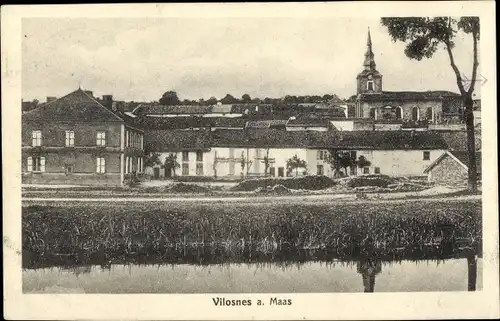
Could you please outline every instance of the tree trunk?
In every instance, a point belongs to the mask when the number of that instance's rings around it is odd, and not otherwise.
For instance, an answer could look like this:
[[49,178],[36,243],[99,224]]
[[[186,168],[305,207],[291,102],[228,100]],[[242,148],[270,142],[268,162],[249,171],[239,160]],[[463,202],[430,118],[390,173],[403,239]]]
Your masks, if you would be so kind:
[[471,94],[467,94],[464,100],[464,119],[466,124],[467,136],[467,149],[469,166],[468,167],[468,188],[469,192],[474,193],[477,191],[477,170],[476,161],[475,138],[474,118],[473,111],[473,102]]

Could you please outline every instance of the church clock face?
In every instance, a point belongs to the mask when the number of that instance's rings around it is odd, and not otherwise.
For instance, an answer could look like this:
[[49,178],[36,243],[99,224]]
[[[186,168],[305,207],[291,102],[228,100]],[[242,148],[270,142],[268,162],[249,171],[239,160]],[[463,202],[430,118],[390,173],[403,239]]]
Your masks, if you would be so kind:
[[371,80],[372,80],[373,76],[372,75],[368,75],[368,79]]

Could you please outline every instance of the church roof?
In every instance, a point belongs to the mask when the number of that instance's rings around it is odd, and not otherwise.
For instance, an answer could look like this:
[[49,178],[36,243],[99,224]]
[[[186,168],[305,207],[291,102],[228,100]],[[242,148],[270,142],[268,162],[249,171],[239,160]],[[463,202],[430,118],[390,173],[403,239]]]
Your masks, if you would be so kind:
[[411,101],[418,100],[416,101],[427,100],[446,100],[452,98],[458,98],[461,96],[456,93],[448,91],[384,91],[380,93],[364,93],[359,95],[358,99],[364,101]]
[[104,106],[88,93],[79,88],[65,96],[45,104],[22,115],[23,121],[63,121],[86,122],[123,122],[124,119]]

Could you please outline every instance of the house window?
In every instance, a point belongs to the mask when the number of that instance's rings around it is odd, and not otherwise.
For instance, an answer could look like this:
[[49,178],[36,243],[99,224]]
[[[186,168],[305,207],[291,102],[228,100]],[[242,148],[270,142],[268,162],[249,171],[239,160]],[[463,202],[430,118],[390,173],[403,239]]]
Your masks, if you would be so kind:
[[203,163],[200,163],[196,164],[196,175],[201,176],[203,176]]
[[234,149],[233,148],[229,148],[229,158],[232,159],[234,158]]
[[355,151],[350,151],[350,156],[352,160],[356,160],[357,158],[357,152]]
[[275,167],[270,167],[269,169],[269,173],[271,177],[274,177],[275,175]]
[[363,170],[364,175],[365,174],[369,174],[370,173],[369,168],[370,167],[364,167]]
[[32,134],[32,145],[33,147],[37,146],[41,146],[42,144],[42,135],[41,131],[33,131]]
[[45,157],[28,157],[27,160],[27,168],[28,172],[45,172]]
[[419,108],[417,107],[413,107],[412,110],[412,118],[410,118],[414,121],[420,120],[419,119],[420,117],[419,112]]
[[105,158],[101,157],[98,157],[97,160],[96,172],[99,173],[105,173]]
[[97,132],[97,142],[96,140],[97,146],[106,146],[106,133],[104,132]]
[[182,164],[182,175],[186,176],[189,175],[189,164],[185,163],[186,164]]
[[67,147],[73,147],[74,145],[74,131],[67,131],[65,132],[66,136],[65,143]]
[[73,168],[74,168],[72,164],[67,164],[64,166],[65,170],[65,174],[67,175],[73,173]]
[[430,152],[428,151],[424,151],[423,154],[423,160],[430,160]]
[[374,169],[374,173],[376,174],[380,174],[380,168],[379,167],[375,167]]
[[327,152],[322,150],[319,150],[317,153],[317,159],[320,160],[326,160],[327,158]]
[[203,152],[201,151],[197,151],[196,154],[196,161],[198,162],[202,162],[203,160]]
[[182,153],[182,161],[186,162],[189,161],[189,152],[185,151],[183,152]]
[[284,167],[278,167],[278,177],[284,177]]
[[369,91],[373,91],[374,89],[374,82],[372,81],[368,81],[367,84],[367,90]]
[[434,115],[432,107],[428,107],[426,111],[426,118],[427,120],[431,120],[431,121],[435,118],[433,117]]
[[324,175],[324,166],[322,165],[317,165],[317,175]]
[[357,175],[357,167],[355,166],[351,166],[350,169],[350,175]]

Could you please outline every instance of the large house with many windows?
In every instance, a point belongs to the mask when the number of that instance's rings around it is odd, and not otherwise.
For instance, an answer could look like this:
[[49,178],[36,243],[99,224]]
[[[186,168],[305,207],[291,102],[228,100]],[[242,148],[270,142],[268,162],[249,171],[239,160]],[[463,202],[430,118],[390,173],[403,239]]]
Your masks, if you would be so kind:
[[63,97],[48,102],[22,115],[22,182],[29,184],[42,184],[119,185],[123,183],[127,174],[135,172],[140,173],[144,168],[144,132],[140,127],[134,117],[120,111],[111,104],[103,105],[90,91],[86,91],[79,89]]

